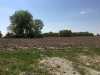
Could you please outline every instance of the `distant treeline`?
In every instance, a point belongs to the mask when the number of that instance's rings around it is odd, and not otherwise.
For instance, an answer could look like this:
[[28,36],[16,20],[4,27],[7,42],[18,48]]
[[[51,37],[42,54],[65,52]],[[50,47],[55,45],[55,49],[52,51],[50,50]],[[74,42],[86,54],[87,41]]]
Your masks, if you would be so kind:
[[[72,32],[71,30],[61,30],[61,31],[59,31],[58,33],[54,33],[54,32],[42,33],[38,37],[35,37],[35,38],[41,38],[41,37],[43,38],[43,37],[77,37],[77,36],[95,36],[93,33],[90,33],[90,32]],[[4,38],[18,38],[17,36],[12,33],[9,33],[9,32],[4,36]],[[0,32],[0,37],[2,37],[2,33]],[[99,36],[99,34],[97,35],[96,36]],[[25,37],[22,37],[22,38],[25,38]],[[34,37],[33,38],[34,38]]]
[[[62,30],[57,33],[53,32],[44,33],[42,33],[36,38],[47,37],[74,37],[77,36],[75,37],[80,36],[95,36],[93,33],[87,32],[73,32],[70,30]],[[19,38],[17,36],[12,33],[9,33],[9,32],[3,37],[6,38]],[[2,37],[2,33],[0,31],[0,37]],[[96,36],[99,36],[100,36],[98,33]],[[22,37],[20,38],[24,38],[26,37]],[[33,36],[33,38],[34,38],[34,37]]]
[[46,37],[69,37],[82,36],[94,36],[94,34],[93,33],[85,32],[73,32],[70,30],[62,30],[57,33],[52,32],[44,33],[43,36]]

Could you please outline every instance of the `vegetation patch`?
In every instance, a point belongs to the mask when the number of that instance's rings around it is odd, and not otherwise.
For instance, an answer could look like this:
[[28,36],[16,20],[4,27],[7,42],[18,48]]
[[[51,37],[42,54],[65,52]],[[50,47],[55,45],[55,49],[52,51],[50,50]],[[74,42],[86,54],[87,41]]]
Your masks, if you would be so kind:
[[[100,61],[99,63],[100,55],[99,51],[100,49],[98,48],[73,48],[57,49],[41,49],[32,48],[28,49],[16,49],[12,51],[13,50],[1,50],[0,53],[0,75],[54,75],[51,73],[53,70],[53,74],[56,70],[57,72],[55,73],[60,72],[66,74],[68,74],[70,72],[74,74],[74,75],[78,73],[81,75],[83,74],[86,75],[87,68],[89,69],[89,73],[91,69],[91,71],[95,71],[96,73],[100,71]],[[69,72],[68,72],[65,70],[63,70],[64,64],[70,65],[71,67],[69,68]],[[46,65],[48,64],[50,63],[50,65]],[[69,67],[65,68],[68,69],[68,68]],[[52,70],[51,72],[49,71]],[[75,66],[76,65],[78,66]],[[80,67],[81,66],[83,67]],[[62,71],[59,71],[60,70]],[[75,71],[72,71],[73,70]]]

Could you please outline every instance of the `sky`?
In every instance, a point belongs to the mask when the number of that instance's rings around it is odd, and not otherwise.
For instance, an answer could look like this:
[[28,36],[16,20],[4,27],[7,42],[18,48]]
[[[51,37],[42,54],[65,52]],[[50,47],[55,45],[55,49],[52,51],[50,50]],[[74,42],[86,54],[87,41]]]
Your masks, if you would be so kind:
[[27,10],[33,15],[33,19],[41,19],[44,23],[44,27],[42,31],[43,32],[58,32],[60,30],[66,29],[70,29],[74,32],[88,31],[91,32],[96,33],[100,33],[100,28],[99,30],[100,26],[100,0],[0,0],[0,32],[1,30],[4,35],[7,31],[7,28],[10,24],[9,16],[11,16],[15,11],[20,10]]

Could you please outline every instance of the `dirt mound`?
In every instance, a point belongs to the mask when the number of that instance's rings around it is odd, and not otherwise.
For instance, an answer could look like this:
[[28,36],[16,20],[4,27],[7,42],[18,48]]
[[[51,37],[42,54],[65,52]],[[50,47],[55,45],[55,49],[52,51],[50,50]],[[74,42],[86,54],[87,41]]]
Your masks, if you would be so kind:
[[72,62],[67,60],[56,57],[52,57],[54,58],[48,58],[41,61],[40,63],[43,64],[46,69],[53,75],[80,75],[73,67]]

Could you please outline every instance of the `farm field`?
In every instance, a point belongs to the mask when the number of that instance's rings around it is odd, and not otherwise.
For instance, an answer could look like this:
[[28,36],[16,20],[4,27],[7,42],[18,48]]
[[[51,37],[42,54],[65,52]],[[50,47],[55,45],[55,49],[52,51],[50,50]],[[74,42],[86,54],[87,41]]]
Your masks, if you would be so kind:
[[12,48],[10,49],[23,48],[35,48],[33,47],[37,48],[35,47],[40,48],[57,48],[72,47],[93,47],[100,48],[100,37],[44,37],[46,38],[42,38],[28,39],[0,39],[0,49],[5,49]]

